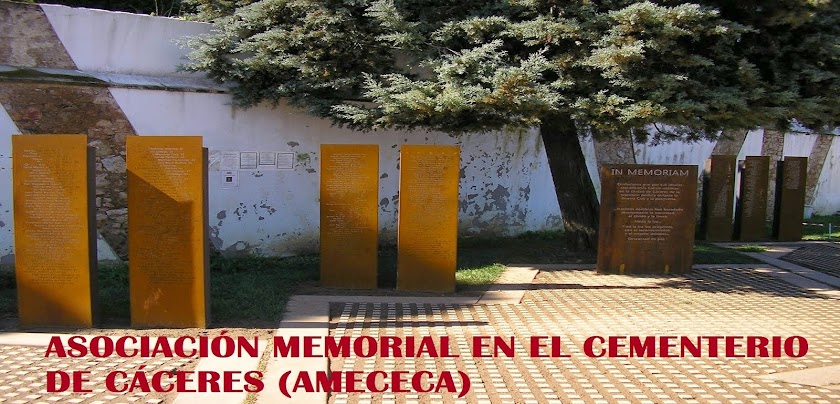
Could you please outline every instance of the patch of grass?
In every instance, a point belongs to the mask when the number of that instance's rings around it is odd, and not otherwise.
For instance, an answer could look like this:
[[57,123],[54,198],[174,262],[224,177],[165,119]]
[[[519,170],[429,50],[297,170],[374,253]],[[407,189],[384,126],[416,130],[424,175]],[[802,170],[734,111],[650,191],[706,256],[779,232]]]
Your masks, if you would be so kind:
[[738,246],[732,247],[732,249],[742,252],[763,252],[768,250],[768,248],[764,246],[758,245],[742,245]]
[[701,243],[697,243],[694,247],[694,264],[753,264],[762,262],[740,253],[731,249],[719,247],[711,244]]
[[[280,258],[245,256],[233,258],[212,256],[210,266],[210,277],[211,326],[233,327],[237,326],[258,328],[265,327],[274,327],[281,316],[286,303],[298,286],[305,282],[317,282],[319,260],[317,256],[307,256]],[[98,269],[99,308],[102,325],[108,327],[126,327],[130,325],[130,310],[128,265],[124,263],[101,263]],[[14,273],[12,269],[2,269],[0,274],[0,318],[16,317],[17,307]]]
[[494,283],[499,276],[504,272],[505,266],[501,264],[493,264],[479,267],[467,268],[461,268],[456,271],[456,282],[460,285],[471,285],[476,286]]
[[227,326],[253,326],[263,323],[267,326],[274,326],[281,317],[285,305],[289,298],[301,284],[318,281],[320,260],[318,256],[303,256],[283,258],[250,256],[232,257],[215,256],[211,261],[211,315],[214,324],[223,324]]
[[101,320],[102,324],[113,324],[126,325],[130,324],[129,285],[129,278],[128,265],[125,263],[101,263],[98,268],[98,275],[99,305]]
[[[840,215],[836,214],[835,215],[823,216],[812,216],[811,218],[804,221],[803,232],[803,240],[820,241],[840,241]],[[829,234],[829,223],[831,223],[831,234]]]

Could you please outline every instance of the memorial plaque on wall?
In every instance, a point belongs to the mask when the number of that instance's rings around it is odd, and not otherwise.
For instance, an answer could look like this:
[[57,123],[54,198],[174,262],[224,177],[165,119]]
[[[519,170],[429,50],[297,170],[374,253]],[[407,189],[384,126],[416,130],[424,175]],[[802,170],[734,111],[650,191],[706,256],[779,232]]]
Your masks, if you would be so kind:
[[807,171],[807,157],[786,157],[780,164],[781,168],[777,177],[777,196],[774,226],[774,234],[779,241],[801,241],[804,212]]
[[86,135],[14,135],[12,139],[15,264],[20,324],[25,327],[40,326],[91,327],[95,321],[97,296],[96,279],[96,246],[93,198],[95,194],[93,148],[88,148]]
[[131,316],[132,326],[193,327],[206,327],[209,320],[208,288],[207,199],[207,156],[200,136],[129,136],[126,141],[128,180],[128,230]]
[[741,177],[741,184],[740,199],[738,205],[736,219],[738,227],[738,240],[745,241],[757,241],[766,239],[766,218],[770,157],[766,156],[748,156],[745,160],[744,167]]
[[711,159],[711,169],[708,188],[704,190],[706,201],[705,223],[706,241],[732,241],[733,230],[734,183],[737,166],[737,156],[713,155]]
[[329,287],[354,288],[377,288],[378,213],[379,165],[379,145],[321,145],[320,220],[320,242],[321,258],[320,277],[321,285]]
[[602,183],[597,271],[601,273],[685,273],[691,271],[696,217],[698,172],[696,166],[672,165],[604,165],[600,170]]
[[459,146],[403,145],[401,149],[399,197],[398,238],[398,264],[397,283],[399,289],[417,291],[450,292],[455,291],[455,273],[457,262],[457,238],[460,165]]

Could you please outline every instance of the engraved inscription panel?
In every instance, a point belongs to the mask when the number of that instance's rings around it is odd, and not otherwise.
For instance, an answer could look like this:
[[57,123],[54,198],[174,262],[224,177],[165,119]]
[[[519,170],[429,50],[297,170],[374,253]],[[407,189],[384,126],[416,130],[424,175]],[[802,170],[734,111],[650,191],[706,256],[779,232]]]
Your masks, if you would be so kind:
[[745,160],[744,168],[741,178],[741,190],[737,218],[739,229],[739,240],[746,241],[758,241],[766,238],[766,217],[770,156],[748,156]]
[[460,154],[458,146],[403,145],[401,150],[400,173],[400,191],[398,229],[398,288],[404,290],[450,292],[455,291],[455,275],[457,255],[458,191],[460,168]]
[[14,135],[12,139],[13,165],[13,188],[15,235],[16,272],[20,323],[24,326],[66,326],[89,327],[93,325],[96,290],[91,286],[96,258],[90,207],[92,189],[88,186],[92,156],[88,151],[86,135]]
[[697,184],[697,166],[637,165],[607,165],[601,167],[602,192],[597,271],[605,273],[682,273],[690,271],[693,253]]
[[781,165],[783,171],[777,181],[781,181],[775,218],[776,238],[781,241],[801,241],[806,190],[807,170],[807,157],[785,157]]
[[197,136],[131,136],[127,140],[129,248],[131,315],[133,326],[205,327],[207,322],[206,290],[205,203],[204,198],[206,177],[202,138]]
[[731,155],[727,156],[719,155],[713,155],[711,159],[711,171],[708,188],[706,192],[708,201],[706,216],[706,239],[710,241],[727,241],[732,240],[733,230],[733,218],[734,186],[737,156]]
[[321,145],[320,217],[321,221],[321,282],[322,286],[349,288],[377,288],[378,212],[379,168],[379,145]]

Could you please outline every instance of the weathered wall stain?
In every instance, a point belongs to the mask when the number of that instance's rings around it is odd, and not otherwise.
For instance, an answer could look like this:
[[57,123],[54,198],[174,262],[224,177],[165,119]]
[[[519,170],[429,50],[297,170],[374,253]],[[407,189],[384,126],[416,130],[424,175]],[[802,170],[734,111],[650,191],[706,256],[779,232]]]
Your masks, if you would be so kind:
[[14,260],[15,254],[11,253],[6,255],[0,256],[0,265],[10,265],[14,264]]
[[215,250],[217,251],[221,249],[224,245],[224,241],[219,237],[220,231],[221,221],[218,226],[210,226],[209,237],[211,250]]

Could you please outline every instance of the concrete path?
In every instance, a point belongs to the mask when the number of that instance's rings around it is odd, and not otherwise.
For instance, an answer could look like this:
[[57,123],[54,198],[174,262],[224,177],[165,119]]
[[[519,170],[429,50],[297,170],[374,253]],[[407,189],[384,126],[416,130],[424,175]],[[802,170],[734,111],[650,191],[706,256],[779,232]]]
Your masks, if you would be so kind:
[[828,285],[834,288],[840,288],[840,244],[832,242],[808,242],[772,243],[768,242],[752,243],[714,243],[719,247],[735,247],[743,245],[757,245],[765,247],[767,251],[757,252],[742,252],[740,253],[759,260],[779,269]]

